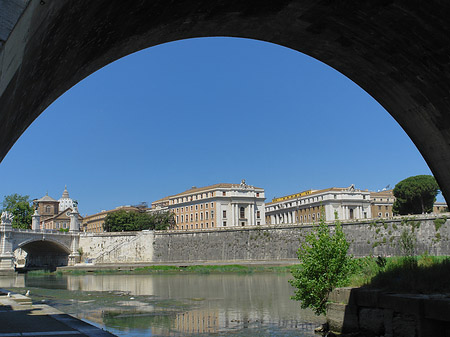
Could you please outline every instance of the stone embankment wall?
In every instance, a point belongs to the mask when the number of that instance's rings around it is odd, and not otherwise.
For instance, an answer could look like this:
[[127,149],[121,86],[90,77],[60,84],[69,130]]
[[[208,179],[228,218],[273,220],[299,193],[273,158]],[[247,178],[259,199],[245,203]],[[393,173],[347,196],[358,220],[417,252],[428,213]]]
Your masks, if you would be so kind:
[[[260,261],[295,260],[300,240],[311,231],[312,226],[285,225],[285,226],[268,226],[180,232],[181,231],[168,231],[121,233],[83,234],[80,238],[80,245],[84,253],[82,260],[91,259],[96,263],[146,263],[220,261],[243,261],[247,260]],[[422,217],[347,223],[343,225],[347,238],[351,242],[350,253],[357,257],[373,255],[391,256],[401,254],[399,242],[403,231],[417,239],[415,246],[417,255],[426,252],[432,255],[450,255],[450,221],[443,215],[439,217]]]
[[97,264],[108,263],[144,263],[153,261],[153,253],[154,231],[143,231],[141,232],[111,233],[91,234],[83,234],[80,238],[80,242],[79,246],[83,251],[82,261],[86,261],[93,262]]
[[[291,226],[282,227],[240,228],[194,232],[175,233],[159,232],[155,233],[154,262],[201,261],[263,260],[275,261],[277,260],[296,259],[300,240],[311,231],[312,226]],[[450,255],[450,221],[446,221],[444,217],[421,219],[411,217],[394,220],[383,220],[343,224],[343,228],[350,243],[350,253],[357,257],[374,255],[391,256],[401,254],[399,242],[401,234],[405,231],[417,239],[416,245],[416,253],[420,254],[426,251],[432,255]]]

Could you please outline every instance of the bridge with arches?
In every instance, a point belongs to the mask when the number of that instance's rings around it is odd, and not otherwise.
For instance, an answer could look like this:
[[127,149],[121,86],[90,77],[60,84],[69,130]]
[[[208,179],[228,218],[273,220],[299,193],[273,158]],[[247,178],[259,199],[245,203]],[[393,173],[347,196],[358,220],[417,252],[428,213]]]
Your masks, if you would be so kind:
[[[30,268],[48,269],[53,270],[60,266],[74,265],[79,260],[80,256],[78,251],[79,245],[79,229],[72,227],[70,232],[62,232],[50,230],[42,230],[37,228],[37,226],[30,230],[16,229],[12,227],[12,216],[3,211],[1,218],[0,233],[0,271],[15,271],[15,257],[14,253],[17,249],[21,249],[27,253],[25,267]],[[73,214],[78,215],[75,211]],[[76,217],[72,216],[71,220]]]

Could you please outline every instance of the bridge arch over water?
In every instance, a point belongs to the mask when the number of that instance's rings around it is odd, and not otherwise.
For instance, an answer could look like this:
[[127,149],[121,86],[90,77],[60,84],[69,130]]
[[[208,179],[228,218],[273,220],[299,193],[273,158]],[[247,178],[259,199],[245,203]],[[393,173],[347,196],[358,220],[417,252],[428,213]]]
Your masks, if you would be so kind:
[[31,268],[55,270],[56,267],[69,265],[69,257],[71,253],[71,247],[66,245],[68,244],[53,238],[39,238],[32,238],[17,244],[17,247],[13,247],[12,250],[21,249],[27,253],[25,267],[29,269]]
[[68,89],[103,66],[133,52],[162,43],[188,38],[212,36],[242,37],[272,42],[307,54],[329,65],[348,77],[374,97],[400,124],[420,151],[438,181],[447,200],[450,196],[450,20],[450,3],[437,0],[420,1],[402,0],[352,1],[334,0],[259,0],[133,1],[129,2],[105,0],[91,1],[86,0],[44,1],[33,0],[22,6],[12,6],[2,12],[3,22],[11,22],[0,30],[0,160],[4,157],[14,143],[31,123],[55,100]]

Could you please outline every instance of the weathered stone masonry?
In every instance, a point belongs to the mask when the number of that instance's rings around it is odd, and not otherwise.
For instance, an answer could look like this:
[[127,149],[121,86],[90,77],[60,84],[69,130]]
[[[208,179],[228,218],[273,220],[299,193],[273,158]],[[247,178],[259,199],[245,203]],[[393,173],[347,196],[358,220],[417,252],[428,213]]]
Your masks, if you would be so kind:
[[[299,245],[299,240],[311,230],[311,226],[290,226],[279,227],[239,228],[221,230],[178,232],[165,232],[161,231],[151,232],[126,233],[126,237],[118,233],[95,235],[85,235],[80,237],[80,245],[83,249],[85,258],[92,258],[95,263],[146,263],[220,261],[270,261],[296,259],[296,255]],[[406,231],[417,238],[416,253],[420,254],[426,251],[432,255],[450,255],[450,223],[445,216],[418,219],[413,217],[393,220],[380,220],[356,223],[342,224],[348,240],[351,242],[350,253],[357,257],[373,255],[391,256],[401,254],[398,244],[401,232]]]

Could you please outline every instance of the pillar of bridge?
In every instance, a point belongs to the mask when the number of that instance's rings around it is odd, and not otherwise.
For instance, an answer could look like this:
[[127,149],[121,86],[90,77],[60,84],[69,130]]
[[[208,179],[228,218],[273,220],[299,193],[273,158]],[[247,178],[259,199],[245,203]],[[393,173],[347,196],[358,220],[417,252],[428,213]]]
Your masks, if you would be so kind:
[[7,212],[3,212],[1,216],[0,233],[0,273],[9,272],[14,272],[14,257],[12,247],[12,221],[13,217],[11,213]]
[[40,230],[40,216],[36,207],[34,214],[32,216],[32,229],[33,231],[37,231]]
[[[69,257],[68,265],[74,265],[79,262],[80,262],[80,258],[81,258],[79,250],[79,236],[77,235],[72,235],[71,249],[71,253]],[[80,232],[79,212],[78,211],[77,206],[78,205],[74,204],[74,208],[72,212],[71,211],[69,215],[70,217],[70,228],[69,230],[71,234],[75,234]]]

